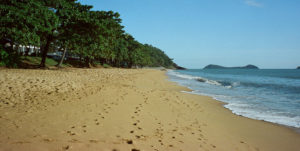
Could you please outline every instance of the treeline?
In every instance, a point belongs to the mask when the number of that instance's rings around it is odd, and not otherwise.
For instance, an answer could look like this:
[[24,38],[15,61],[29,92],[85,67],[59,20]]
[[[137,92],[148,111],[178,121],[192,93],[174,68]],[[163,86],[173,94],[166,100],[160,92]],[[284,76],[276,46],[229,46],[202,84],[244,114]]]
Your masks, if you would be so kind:
[[40,53],[38,54],[41,58],[40,67],[45,67],[45,62],[47,57],[47,53],[55,50],[63,53],[58,65],[59,67],[63,62],[66,54],[70,54],[76,58],[81,63],[86,66],[90,66],[97,63],[106,64],[117,67],[123,67],[130,68],[136,66],[142,67],[145,66],[160,66],[172,68],[177,66],[164,52],[157,48],[147,44],[141,44],[132,36],[124,31],[119,14],[111,11],[92,11],[92,6],[81,4],[75,0],[1,0],[0,7],[0,39],[1,37],[0,56],[1,62],[7,65],[12,66],[18,62],[18,58],[20,54],[18,50],[19,46],[33,46],[40,47]]

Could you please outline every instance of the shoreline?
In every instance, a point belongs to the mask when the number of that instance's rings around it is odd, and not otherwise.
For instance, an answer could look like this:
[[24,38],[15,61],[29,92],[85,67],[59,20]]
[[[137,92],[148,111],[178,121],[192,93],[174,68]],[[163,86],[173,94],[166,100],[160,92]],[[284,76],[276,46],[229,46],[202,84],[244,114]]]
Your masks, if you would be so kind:
[[164,71],[147,69],[82,69],[50,70],[5,70],[0,71],[1,92],[0,99],[0,150],[22,150],[26,151],[45,150],[95,150],[99,151],[126,150],[209,150],[230,150],[253,151],[262,150],[279,151],[283,150],[296,151],[300,146],[300,135],[288,128],[270,123],[243,117],[234,114],[229,110],[223,107],[224,103],[207,96],[183,93],[189,89],[179,85],[175,82],[169,80]]
[[188,86],[183,85],[185,84],[180,84],[180,82],[170,80],[172,79],[169,74],[167,70],[166,75],[168,77],[168,81],[174,82],[178,85],[181,86],[186,87],[190,90],[188,91],[181,91],[185,93],[192,94],[202,96],[206,96],[211,98],[212,99],[216,101],[221,102],[223,103],[222,107],[228,110],[233,114],[235,115],[244,117],[249,119],[261,121],[277,125],[289,128],[295,131],[300,134],[300,127],[297,127],[283,124],[274,122],[275,121],[269,121],[265,119],[261,119],[249,116],[250,117],[240,114],[234,113],[235,110],[233,110],[228,107],[225,106],[229,104],[231,104],[227,102],[220,99],[220,100],[218,99],[214,96],[208,94],[202,93],[197,93],[198,90],[196,90]]
[[205,95],[194,93],[192,92],[196,90],[194,90],[188,87],[182,85],[175,81],[170,80],[169,76],[167,74],[168,70],[167,72],[166,70],[165,75],[168,82],[174,83],[179,86],[182,87],[186,88],[185,90],[181,90],[180,92],[192,95],[200,96],[205,97],[211,98],[209,99],[218,103],[216,104],[226,111],[230,112],[230,114],[231,114],[238,117],[244,118],[244,119],[253,121],[258,122],[264,123],[264,124],[278,127],[299,135],[300,137],[300,128],[295,127],[281,124],[277,123],[275,123],[263,120],[256,119],[233,113],[233,111],[228,108],[225,107],[226,103],[227,105],[228,103],[216,99],[211,96]]
[[[195,91],[187,87],[189,89],[191,90],[189,91],[181,91],[182,93],[186,93],[194,95],[205,96],[210,98],[215,101],[220,102],[222,107],[227,110],[228,110],[233,114],[237,116],[243,117],[251,120],[261,121],[262,122],[275,125],[278,126],[279,126],[290,129],[293,131],[294,131],[300,134],[300,128],[295,127],[281,124],[267,121],[263,120],[256,119],[248,117],[241,115],[236,114],[231,111],[233,110],[229,110],[231,109],[225,107],[225,105],[229,104],[220,100],[218,100],[208,95],[204,95],[193,93],[191,92]],[[177,84],[179,83],[175,82],[177,85],[181,86],[183,85]],[[170,81],[173,82],[175,81]],[[185,87],[184,85],[183,87]]]

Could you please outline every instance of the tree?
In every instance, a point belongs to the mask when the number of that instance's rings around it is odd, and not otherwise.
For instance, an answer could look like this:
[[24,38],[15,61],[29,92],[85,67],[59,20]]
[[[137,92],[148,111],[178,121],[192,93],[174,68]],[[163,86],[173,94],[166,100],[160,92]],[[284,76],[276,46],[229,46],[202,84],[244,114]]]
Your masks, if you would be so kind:
[[[0,37],[2,58],[13,58],[12,55],[18,55],[17,50],[19,45],[27,46],[32,45],[36,46],[40,45],[41,51],[41,60],[40,67],[45,67],[46,58],[50,49],[64,51],[61,59],[57,66],[61,66],[64,60],[66,53],[78,56],[83,59],[86,66],[91,66],[96,61],[118,67],[149,66],[161,66],[169,68],[175,66],[172,60],[161,50],[150,45],[140,43],[132,36],[124,31],[124,28],[121,24],[120,14],[112,11],[91,11],[92,6],[83,5],[75,0],[53,0],[49,1],[41,0],[10,0],[8,1],[0,0]],[[10,42],[10,47],[6,47],[6,42]]]
[[5,49],[10,55],[14,55],[18,53],[17,51],[20,44],[25,46],[32,45],[38,45],[41,43],[40,34],[42,33],[46,33],[50,31],[57,26],[57,19],[54,14],[49,8],[44,5],[44,1],[36,0],[16,0],[4,1],[2,0],[0,6],[0,12],[1,16],[0,21],[0,29],[1,41],[5,41],[5,40],[10,42],[10,48]]
[[83,5],[79,4],[81,3],[73,3],[66,6],[57,13],[60,18],[63,18],[62,23],[58,29],[59,36],[57,38],[57,42],[61,45],[59,46],[60,50],[63,50],[63,54],[57,66],[61,66],[65,57],[67,50],[70,50],[79,48],[81,39],[86,38],[83,36],[85,36],[91,33],[95,27],[94,23],[90,20],[89,12],[92,7],[91,6]]
[[69,16],[68,12],[72,12],[67,10],[69,9],[67,8],[71,8],[74,4],[76,0],[52,0],[50,1],[43,1],[43,6],[49,8],[47,9],[51,11],[51,13],[47,13],[42,17],[47,18],[51,15],[53,15],[56,19],[57,17],[57,24],[53,24],[56,26],[47,26],[47,25],[51,25],[51,22],[47,21],[43,22],[46,27],[43,31],[42,29],[39,33],[41,41],[42,59],[40,65],[40,67],[45,67],[45,65],[47,54],[49,50],[51,43],[58,39],[59,36],[60,38],[60,29],[63,29],[68,22],[70,17]]

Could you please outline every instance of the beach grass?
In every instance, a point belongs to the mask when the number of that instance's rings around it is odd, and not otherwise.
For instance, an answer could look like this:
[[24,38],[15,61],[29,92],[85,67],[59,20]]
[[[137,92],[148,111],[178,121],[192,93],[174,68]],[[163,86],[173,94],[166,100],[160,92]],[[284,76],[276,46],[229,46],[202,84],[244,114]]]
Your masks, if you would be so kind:
[[[20,64],[21,68],[23,66],[27,67],[26,66],[28,67],[29,66],[39,66],[42,58],[41,57],[31,56],[21,56],[21,66]],[[59,62],[51,58],[47,58],[45,63],[47,67],[56,66],[58,63]],[[71,65],[68,64],[62,64],[62,67],[67,67]]]

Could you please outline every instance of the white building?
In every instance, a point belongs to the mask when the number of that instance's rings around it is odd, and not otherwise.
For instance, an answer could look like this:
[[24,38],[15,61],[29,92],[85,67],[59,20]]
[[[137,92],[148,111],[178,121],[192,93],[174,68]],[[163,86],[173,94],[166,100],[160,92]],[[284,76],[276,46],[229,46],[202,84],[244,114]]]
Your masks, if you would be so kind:
[[[22,54],[26,54],[26,51],[28,51],[28,55],[36,54],[40,53],[40,47],[33,46],[29,45],[30,46],[20,45],[18,46],[14,45],[14,48],[18,47],[18,52]],[[29,52],[28,50],[29,48]]]

